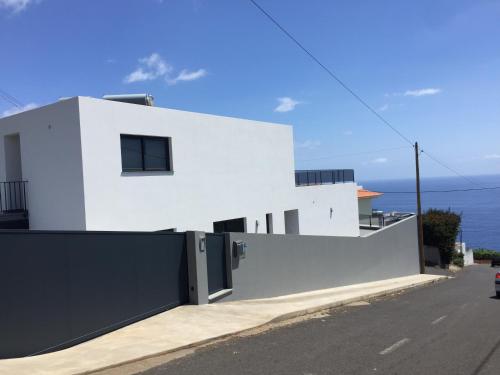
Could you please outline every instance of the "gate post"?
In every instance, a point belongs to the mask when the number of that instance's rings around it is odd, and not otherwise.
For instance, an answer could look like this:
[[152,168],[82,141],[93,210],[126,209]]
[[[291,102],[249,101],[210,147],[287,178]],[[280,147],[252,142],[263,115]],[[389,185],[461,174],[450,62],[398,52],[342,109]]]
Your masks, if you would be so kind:
[[186,231],[186,238],[187,255],[188,265],[189,295],[189,303],[198,305],[203,304],[208,304],[208,279],[207,272],[206,241],[205,232],[195,231]]

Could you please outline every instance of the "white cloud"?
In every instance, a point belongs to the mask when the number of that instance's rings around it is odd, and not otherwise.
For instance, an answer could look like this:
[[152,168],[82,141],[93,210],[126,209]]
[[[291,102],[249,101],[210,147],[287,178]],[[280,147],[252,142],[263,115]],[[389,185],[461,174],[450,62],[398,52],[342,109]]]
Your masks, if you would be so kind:
[[39,107],[38,106],[36,103],[30,103],[20,108],[18,107],[13,107],[3,111],[2,113],[2,117],[6,117],[29,110]]
[[500,159],[500,154],[488,154],[490,155],[486,155],[485,154],[484,159]]
[[386,111],[389,107],[389,105],[388,104],[384,104],[384,105],[378,108],[378,111],[382,112]]
[[321,142],[317,140],[310,140],[310,139],[303,142],[299,142],[295,144],[296,149],[297,148],[308,149],[310,150],[318,148],[321,144]]
[[13,13],[17,13],[22,11],[26,9],[31,3],[36,2],[32,0],[0,0],[0,8],[4,8],[12,12]]
[[193,81],[203,77],[207,75],[207,71],[204,69],[199,69],[195,71],[188,71],[187,69],[183,69],[178,75],[177,77],[173,79],[168,79],[167,77],[167,83],[171,85],[175,85],[177,83],[181,81]]
[[281,97],[277,99],[279,103],[279,105],[273,110],[276,112],[288,112],[294,110],[297,105],[301,103],[302,102],[293,99],[289,97]]
[[189,71],[186,69],[181,70],[179,74],[174,78],[172,79],[173,67],[168,63],[157,53],[152,53],[150,56],[139,59],[139,63],[138,67],[124,78],[124,83],[131,83],[156,80],[162,76],[168,84],[173,85],[179,82],[193,81],[203,77],[208,73],[205,69],[199,69],[195,71]]
[[368,163],[377,164],[383,164],[388,162],[388,159],[385,157],[381,157],[373,159]]
[[134,71],[125,77],[124,80],[125,83],[131,83],[157,79],[159,77],[163,76],[172,70],[172,67],[164,61],[158,53],[152,53],[150,56],[139,59],[139,67]]
[[346,136],[350,136],[353,135],[353,131],[351,130],[345,130],[341,133]]
[[423,89],[412,90],[408,90],[402,95],[407,96],[419,97],[422,96],[435,95],[440,93],[442,90],[438,88],[425,88]]

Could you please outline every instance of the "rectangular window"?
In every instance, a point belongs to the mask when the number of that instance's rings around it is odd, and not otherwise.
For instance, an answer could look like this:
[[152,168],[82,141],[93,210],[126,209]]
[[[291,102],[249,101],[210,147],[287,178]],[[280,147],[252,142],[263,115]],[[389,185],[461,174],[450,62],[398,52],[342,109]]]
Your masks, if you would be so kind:
[[171,154],[171,139],[167,137],[133,136],[135,135],[121,135],[121,146],[122,168],[123,172],[144,171],[172,171]]
[[246,218],[239,218],[237,219],[233,219],[215,222],[213,224],[214,232],[216,233],[229,232],[236,232],[245,233],[246,231]]

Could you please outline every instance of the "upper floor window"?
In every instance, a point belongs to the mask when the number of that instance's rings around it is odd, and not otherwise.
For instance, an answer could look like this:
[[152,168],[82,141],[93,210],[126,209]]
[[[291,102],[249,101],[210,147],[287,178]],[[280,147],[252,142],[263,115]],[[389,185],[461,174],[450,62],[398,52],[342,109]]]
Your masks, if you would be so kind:
[[172,171],[171,144],[171,138],[167,137],[135,136],[136,135],[121,135],[121,145],[122,171],[126,172],[141,171]]

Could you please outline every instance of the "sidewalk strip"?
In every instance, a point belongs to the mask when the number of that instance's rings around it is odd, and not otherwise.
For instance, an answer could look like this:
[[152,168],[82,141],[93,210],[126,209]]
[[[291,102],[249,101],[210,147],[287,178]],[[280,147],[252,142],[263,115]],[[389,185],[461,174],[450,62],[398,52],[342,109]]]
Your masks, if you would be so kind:
[[[207,305],[183,305],[86,342],[60,351],[31,357],[0,360],[0,375],[81,375],[113,368],[117,369],[123,365],[206,344],[272,323],[356,302],[393,294],[414,287],[431,284],[449,277],[425,274],[418,274],[390,279],[306,292],[291,295],[255,300],[221,302]],[[405,344],[410,339],[405,339],[380,353],[386,354]]]

